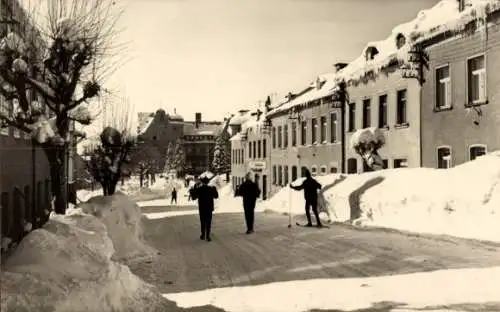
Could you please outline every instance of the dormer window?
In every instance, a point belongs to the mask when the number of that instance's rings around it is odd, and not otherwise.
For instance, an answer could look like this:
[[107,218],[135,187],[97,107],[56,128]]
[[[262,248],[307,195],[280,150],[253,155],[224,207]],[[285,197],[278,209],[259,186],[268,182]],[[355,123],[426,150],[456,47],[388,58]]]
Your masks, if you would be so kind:
[[365,52],[365,57],[367,61],[371,60],[375,59],[374,58],[379,52],[376,47],[372,46],[371,46],[367,48]]
[[406,43],[406,38],[403,34],[399,33],[396,37],[396,43],[397,49],[399,49],[403,47]]
[[316,80],[315,85],[317,90],[318,88],[318,91],[321,87],[322,83],[321,84],[321,79],[318,77]]

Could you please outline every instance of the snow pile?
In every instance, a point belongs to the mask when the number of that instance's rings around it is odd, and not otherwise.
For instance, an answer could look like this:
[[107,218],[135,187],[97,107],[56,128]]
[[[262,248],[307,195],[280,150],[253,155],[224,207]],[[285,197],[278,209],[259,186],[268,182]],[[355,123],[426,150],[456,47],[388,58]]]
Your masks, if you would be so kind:
[[131,273],[128,267],[111,260],[114,250],[106,225],[94,217],[73,211],[70,216],[54,216],[44,226],[29,233],[10,257],[4,260],[1,275],[1,311],[89,311],[165,311],[165,300],[154,290],[153,286],[147,284]]
[[[495,152],[451,169],[407,168],[385,170],[361,174],[341,175],[328,175],[316,178],[323,186],[320,197],[319,208],[333,221],[343,222],[351,219],[355,225],[377,226],[430,234],[443,234],[461,237],[494,241],[500,241],[500,167],[500,152]],[[304,214],[304,201],[302,192],[296,192],[285,187],[264,204],[266,209],[282,213]],[[294,182],[300,184],[300,179]]]
[[[498,301],[498,280],[500,280],[500,267],[474,269],[454,269],[429,272],[389,276],[334,279],[315,279],[278,282],[261,285],[251,286],[218,288],[192,292],[164,294],[164,297],[174,301],[182,308],[200,307],[209,304],[228,312],[264,311],[269,312],[277,312],[328,311],[437,311],[492,311],[500,308]],[[277,296],[278,293],[284,293],[288,296]],[[438,284],[440,289],[435,289]]]
[[94,197],[79,206],[82,212],[95,216],[107,226],[108,230],[108,234],[114,246],[115,252],[113,256],[113,260],[121,260],[125,261],[154,256],[157,251],[145,244],[142,238],[142,215],[139,207],[124,194],[119,192],[111,196],[100,196]]
[[[272,211],[284,214],[300,215],[305,214],[305,204],[303,191],[296,191],[288,186],[285,186],[267,201],[261,203],[258,208],[265,211]],[[329,201],[331,199],[328,192],[331,188],[345,179],[344,175],[336,174],[320,176],[314,178],[322,185],[322,189],[318,195],[318,207],[320,214],[320,218],[323,220],[337,220],[347,216],[340,211],[336,211]],[[292,185],[296,186],[301,184],[304,180],[304,178],[300,178],[292,182]]]
[[361,146],[366,146],[372,144],[377,148],[382,147],[385,143],[385,138],[384,134],[382,130],[376,127],[370,127],[368,128],[360,129],[353,133],[351,137],[350,143],[351,149],[356,149]]

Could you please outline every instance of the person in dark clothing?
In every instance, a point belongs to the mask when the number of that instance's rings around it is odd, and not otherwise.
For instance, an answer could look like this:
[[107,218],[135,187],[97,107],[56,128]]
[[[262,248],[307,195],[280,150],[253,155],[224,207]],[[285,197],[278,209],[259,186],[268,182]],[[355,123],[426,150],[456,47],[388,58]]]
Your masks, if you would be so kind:
[[245,215],[245,219],[247,228],[246,234],[250,234],[254,232],[254,212],[257,198],[259,197],[261,192],[257,184],[251,180],[250,174],[245,175],[245,181],[238,187],[235,193],[235,196],[241,196],[243,199],[243,206]]
[[177,192],[175,188],[173,188],[171,195],[171,205],[175,200],[176,205],[177,203]]
[[305,206],[306,216],[308,221],[307,226],[311,228],[312,224],[310,212],[310,208],[312,208],[314,214],[317,222],[317,227],[323,227],[319,217],[318,208],[318,197],[317,190],[321,189],[322,187],[320,183],[312,177],[310,172],[307,169],[305,172],[305,179],[301,185],[297,186],[290,185],[291,188],[298,191],[303,190],[304,192]]
[[211,241],[211,236],[210,238],[211,230],[212,215],[214,208],[214,199],[218,199],[218,194],[217,189],[213,186],[208,186],[209,179],[205,177],[200,179],[201,181],[201,185],[196,186],[193,188],[191,196],[192,196],[193,200],[198,200],[199,212],[201,227],[201,234],[200,239],[203,240]]

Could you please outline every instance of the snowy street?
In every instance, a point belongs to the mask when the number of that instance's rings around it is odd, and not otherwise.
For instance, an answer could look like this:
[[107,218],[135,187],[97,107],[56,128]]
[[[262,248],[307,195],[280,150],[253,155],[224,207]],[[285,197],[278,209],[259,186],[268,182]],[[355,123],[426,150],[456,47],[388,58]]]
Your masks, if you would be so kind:
[[[170,217],[146,220],[144,238],[162,253],[154,263],[138,263],[131,266],[131,270],[145,280],[157,286],[167,299],[174,301],[181,307],[202,306],[213,304],[218,308],[224,308],[224,295],[220,292],[224,286],[229,292],[233,289],[233,300],[225,299],[227,304],[241,304],[233,309],[213,311],[269,311],[270,305],[258,299],[266,294],[251,296],[249,300],[243,300],[245,290],[233,287],[252,285],[276,285],[267,292],[275,311],[301,311],[300,297],[306,297],[309,309],[338,309],[347,305],[329,306],[315,301],[315,297],[334,296],[338,299],[349,295],[347,290],[322,289],[321,282],[311,292],[306,285],[300,286],[302,294],[285,297],[291,285],[271,283],[291,281],[306,283],[313,279],[322,279],[326,282],[338,281],[345,282],[356,278],[397,275],[396,278],[404,278],[403,274],[450,269],[481,268],[500,266],[500,244],[440,236],[408,234],[390,230],[366,229],[361,230],[342,225],[333,225],[327,229],[305,228],[295,227],[287,229],[288,217],[273,213],[257,213],[256,218],[256,234],[244,235],[243,214],[225,213],[214,215],[213,228],[213,242],[199,241],[199,222],[195,206],[166,207],[142,207],[142,212],[152,215],[169,211],[178,211]],[[433,301],[421,289],[422,297],[418,297],[420,286],[410,282],[397,281],[402,291],[385,289],[392,300],[382,300],[398,302],[407,286],[422,304],[419,308],[429,307]],[[461,307],[461,311],[470,311],[460,305],[467,305],[471,309],[485,308],[487,303],[492,310],[500,310],[500,304],[490,302],[486,285],[483,289],[480,306],[470,302],[470,296],[460,302],[440,311],[454,311],[453,307]],[[404,311],[388,308],[399,306],[390,303],[376,302],[380,308],[386,305],[385,309],[375,311]],[[450,284],[458,284],[452,280],[461,280],[463,284],[467,279],[452,271]],[[450,277],[433,283],[445,283]],[[242,296],[242,301],[234,300],[234,296]],[[472,273],[473,278],[478,279],[480,274]],[[461,293],[454,289],[455,297]],[[445,300],[443,292],[439,298]],[[419,282],[424,289],[425,282]],[[272,296],[277,291],[280,296]],[[475,288],[466,283],[466,287]],[[199,292],[207,289],[207,293]]]

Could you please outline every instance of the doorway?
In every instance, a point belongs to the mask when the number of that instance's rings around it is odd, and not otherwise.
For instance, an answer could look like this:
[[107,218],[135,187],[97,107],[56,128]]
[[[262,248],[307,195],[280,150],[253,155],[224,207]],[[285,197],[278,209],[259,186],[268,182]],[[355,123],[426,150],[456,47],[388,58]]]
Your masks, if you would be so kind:
[[262,199],[265,200],[267,199],[267,175],[263,175],[262,178]]

